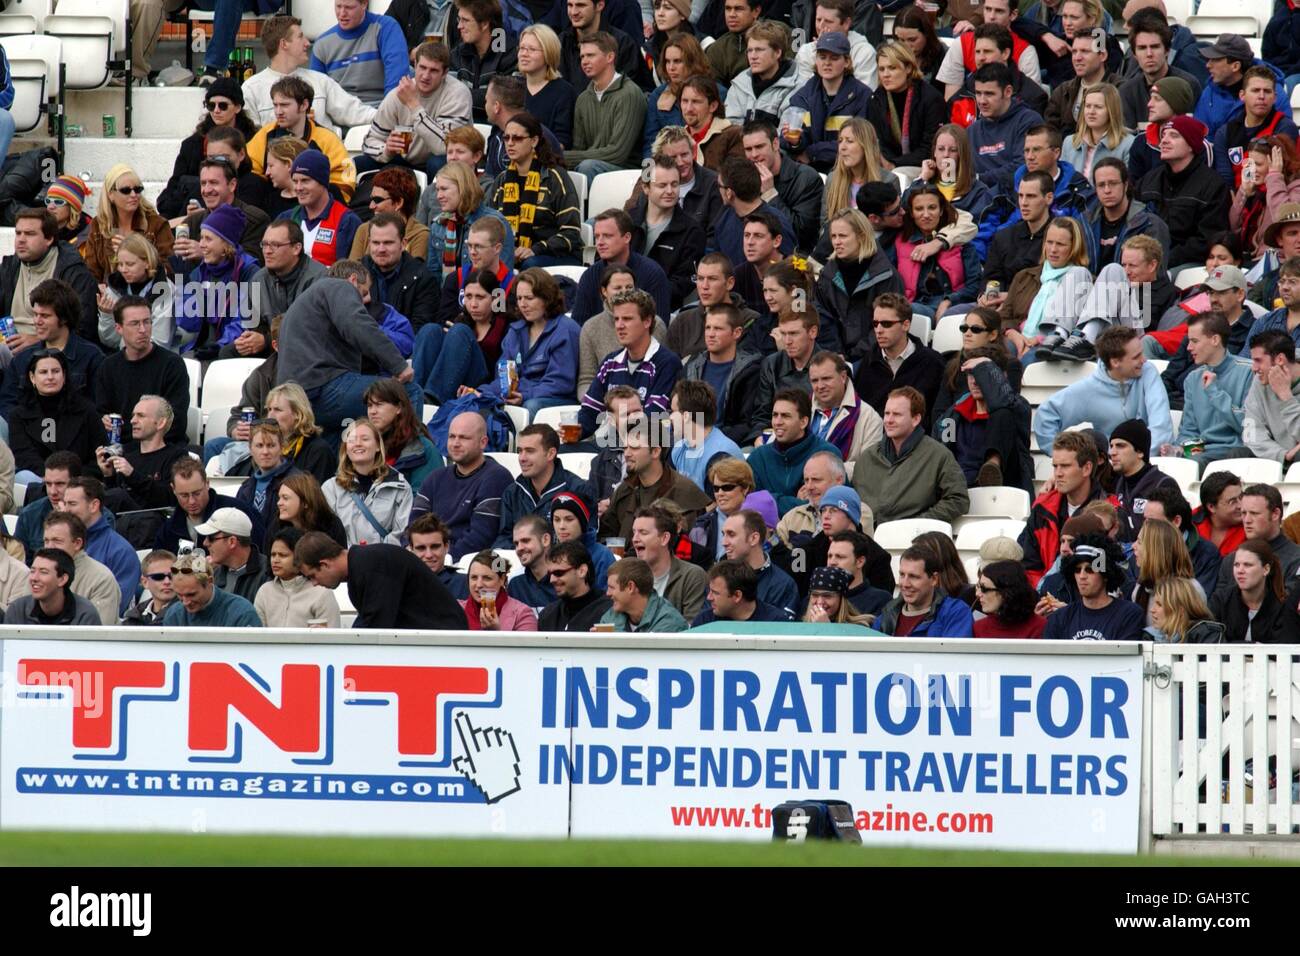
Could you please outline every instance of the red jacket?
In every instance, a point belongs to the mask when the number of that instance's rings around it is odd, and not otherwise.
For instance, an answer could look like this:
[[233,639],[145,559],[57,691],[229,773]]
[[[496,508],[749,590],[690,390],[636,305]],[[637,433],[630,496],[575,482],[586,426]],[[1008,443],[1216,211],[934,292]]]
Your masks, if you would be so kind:
[[[1244,526],[1238,525],[1229,532],[1218,547],[1220,555],[1226,556],[1234,552],[1245,540]],[[1212,519],[1205,513],[1203,508],[1194,511],[1195,527],[1197,532],[1205,540],[1212,541]]]

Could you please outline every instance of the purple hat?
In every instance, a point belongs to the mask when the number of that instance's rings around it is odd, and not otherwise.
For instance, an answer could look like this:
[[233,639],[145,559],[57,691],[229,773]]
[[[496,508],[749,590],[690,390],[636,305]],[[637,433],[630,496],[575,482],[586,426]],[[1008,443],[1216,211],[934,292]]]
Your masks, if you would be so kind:
[[241,239],[246,223],[246,218],[242,210],[228,204],[222,204],[210,212],[201,223],[200,228],[211,232],[228,243],[238,251],[241,247]]
[[330,166],[329,161],[323,153],[316,149],[308,149],[298,155],[291,167],[291,175],[301,173],[315,180],[323,186],[328,187],[330,183]]
[[763,490],[750,493],[745,499],[742,505],[743,509],[749,509],[755,511],[762,516],[769,531],[776,528],[779,518],[776,502],[770,492]]

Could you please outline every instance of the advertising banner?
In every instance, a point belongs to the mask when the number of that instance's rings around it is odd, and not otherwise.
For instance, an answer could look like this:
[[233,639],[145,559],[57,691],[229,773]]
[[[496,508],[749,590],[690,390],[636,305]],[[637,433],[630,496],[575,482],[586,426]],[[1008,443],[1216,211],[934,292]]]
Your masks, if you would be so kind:
[[730,650],[685,648],[385,646],[12,641],[4,641],[5,704],[0,723],[0,826],[376,834],[772,839],[770,809],[785,801],[824,798],[851,802],[864,844],[1134,852],[1138,839],[1142,717],[1141,655],[949,652],[909,653],[900,641],[887,650]]

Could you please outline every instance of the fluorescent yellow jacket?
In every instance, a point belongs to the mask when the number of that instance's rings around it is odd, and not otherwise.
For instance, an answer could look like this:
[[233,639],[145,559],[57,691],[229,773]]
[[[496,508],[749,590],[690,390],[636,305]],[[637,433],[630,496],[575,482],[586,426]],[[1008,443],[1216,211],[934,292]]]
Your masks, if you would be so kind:
[[[330,183],[339,188],[345,203],[350,201],[356,186],[357,174],[355,166],[348,151],[336,134],[317,125],[308,116],[304,133],[306,141],[325,155],[330,160]],[[265,177],[267,152],[271,143],[288,133],[271,122],[257,131],[248,143],[247,152],[254,173]]]

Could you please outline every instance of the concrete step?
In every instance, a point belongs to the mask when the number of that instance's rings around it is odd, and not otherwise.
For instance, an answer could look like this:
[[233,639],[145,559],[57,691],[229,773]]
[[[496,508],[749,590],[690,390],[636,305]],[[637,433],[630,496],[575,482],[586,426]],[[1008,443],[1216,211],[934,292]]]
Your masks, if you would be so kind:
[[117,163],[125,163],[133,168],[143,183],[160,180],[164,182],[170,177],[182,141],[178,139],[165,139],[80,137],[66,139],[64,168],[78,175],[89,171],[91,179],[98,181],[111,166]]
[[[203,89],[197,87],[175,88],[141,87],[133,87],[133,138],[181,139],[189,135],[203,116]],[[125,137],[125,88],[104,88],[91,91],[70,91],[66,94],[68,123],[81,125],[89,136],[101,136],[103,114],[110,113],[116,117],[118,138]]]

